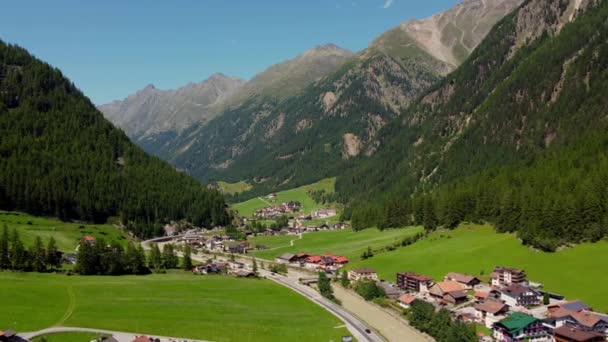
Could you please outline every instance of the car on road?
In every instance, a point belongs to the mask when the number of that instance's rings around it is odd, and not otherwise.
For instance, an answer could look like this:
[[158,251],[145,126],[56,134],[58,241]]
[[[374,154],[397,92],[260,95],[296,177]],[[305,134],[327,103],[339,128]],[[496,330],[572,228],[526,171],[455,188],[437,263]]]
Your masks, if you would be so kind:
[[371,334],[371,330],[369,329],[365,329],[365,331],[367,334]]

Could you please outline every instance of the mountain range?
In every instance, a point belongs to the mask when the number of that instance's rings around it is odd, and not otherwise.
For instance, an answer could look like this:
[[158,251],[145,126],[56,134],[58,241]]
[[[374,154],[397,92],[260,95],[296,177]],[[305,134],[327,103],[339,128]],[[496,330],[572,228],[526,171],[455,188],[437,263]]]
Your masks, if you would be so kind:
[[[271,67],[244,84],[225,100],[217,113],[200,112],[201,118],[215,117],[210,120],[202,119],[179,129],[170,129],[143,136],[130,133],[118,114],[104,106],[99,107],[107,117],[129,134],[132,139],[147,151],[169,161],[177,167],[204,181],[225,180],[230,181],[247,180],[254,184],[251,194],[301,185],[328,176],[333,176],[359,159],[372,156],[378,148],[376,136],[383,126],[400,115],[418,95],[457,67],[479,43],[496,22],[520,4],[521,0],[468,0],[451,9],[426,19],[407,21],[376,38],[367,49],[353,54],[332,44],[314,48],[289,61]],[[128,113],[137,112],[144,118],[151,109],[135,106],[133,110],[127,105],[123,110]],[[131,121],[137,121],[137,116],[131,116]]]

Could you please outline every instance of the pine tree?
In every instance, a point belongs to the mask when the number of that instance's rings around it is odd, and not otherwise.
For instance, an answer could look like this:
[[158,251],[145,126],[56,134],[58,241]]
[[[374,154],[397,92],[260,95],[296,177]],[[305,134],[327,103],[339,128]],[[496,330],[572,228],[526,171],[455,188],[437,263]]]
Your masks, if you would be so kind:
[[150,253],[148,262],[148,266],[158,272],[159,271],[163,268],[163,263],[160,248],[159,250],[158,244],[154,243],[152,243],[151,251]]
[[184,248],[183,257],[183,266],[184,270],[189,271],[191,271],[193,266],[192,264],[191,253],[191,246],[187,244],[186,244]]
[[14,270],[25,270],[27,267],[27,253],[20,239],[18,232],[16,228],[14,228],[12,234],[11,242],[9,251],[11,258],[11,268]]
[[348,279],[348,275],[346,271],[342,272],[340,280],[342,286],[346,288],[350,286],[350,280]]
[[45,252],[41,238],[37,235],[31,248],[29,254],[31,267],[33,271],[38,272],[46,272]]
[[50,237],[46,250],[45,261],[48,267],[52,269],[59,267],[61,263],[59,256],[58,250],[56,246],[56,242],[54,238]]
[[253,258],[252,261],[252,271],[257,274],[258,269],[257,265],[256,258]]
[[178,258],[176,254],[175,255],[174,246],[171,244],[167,244],[163,245],[162,257],[163,263],[164,268],[168,269],[172,269],[177,268],[178,264]]
[[9,237],[8,228],[6,224],[4,224],[3,227],[2,232],[0,236],[0,269],[9,269],[11,266],[9,256]]

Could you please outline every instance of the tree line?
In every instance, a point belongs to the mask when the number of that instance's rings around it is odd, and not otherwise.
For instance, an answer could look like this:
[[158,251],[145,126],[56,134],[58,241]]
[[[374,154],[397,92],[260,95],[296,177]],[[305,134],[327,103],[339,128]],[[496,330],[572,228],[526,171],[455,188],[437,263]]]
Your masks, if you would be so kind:
[[[107,244],[103,239],[99,239],[92,243],[85,241],[81,241],[78,248],[76,263],[74,271],[82,275],[118,275],[133,274],[137,275],[148,274],[152,272],[163,272],[168,269],[174,269],[179,267],[179,260],[176,247],[172,244],[164,244],[162,253],[157,244],[152,244],[149,256],[147,256],[142,246],[129,243],[126,248],[117,243]],[[186,270],[192,270],[191,250],[188,245],[184,250],[184,257],[182,263],[182,267]]]
[[29,248],[25,247],[16,228],[9,233],[8,227],[4,224],[0,237],[0,270],[28,271],[45,272],[58,268],[61,264],[61,254],[57,248],[55,239],[51,237],[45,246],[39,236],[35,237],[33,245]]
[[209,190],[187,175],[179,172],[164,162],[148,155],[130,142],[126,135],[107,121],[89,100],[58,70],[38,60],[24,49],[0,42],[0,143],[0,209],[20,210],[37,215],[49,215],[65,220],[75,219],[98,223],[106,221],[109,217],[117,216],[124,225],[139,237],[148,238],[162,234],[162,223],[185,219],[197,226],[229,225],[231,220],[222,196],[217,190]]
[[438,342],[474,342],[478,341],[474,325],[466,324],[460,321],[452,319],[448,310],[444,309],[436,311],[434,306],[430,303],[419,300],[415,300],[406,312],[409,323],[415,328],[430,335]]

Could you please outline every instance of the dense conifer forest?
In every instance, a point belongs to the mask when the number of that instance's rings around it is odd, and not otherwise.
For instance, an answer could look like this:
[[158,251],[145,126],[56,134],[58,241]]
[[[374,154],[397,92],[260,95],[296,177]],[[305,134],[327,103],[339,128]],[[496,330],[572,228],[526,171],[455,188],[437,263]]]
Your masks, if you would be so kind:
[[25,211],[34,214],[55,216],[64,220],[73,219],[104,223],[110,216],[118,216],[121,222],[141,238],[162,234],[161,222],[172,220],[186,219],[198,226],[224,225],[231,222],[223,198],[217,191],[207,189],[187,175],[178,173],[175,169],[158,159],[149,156],[129,142],[125,134],[107,122],[90,101],[58,70],[32,56],[25,49],[0,42],[0,208]]
[[[606,113],[608,109],[608,4],[603,0],[556,33],[550,30],[513,53],[517,37],[517,12],[505,18],[462,66],[435,86],[403,114],[402,118],[385,129],[380,153],[337,178],[337,191],[342,201],[352,203],[345,216],[352,217],[355,227],[379,226],[394,227],[412,223],[423,224],[430,229],[440,226],[452,229],[462,221],[491,222],[501,231],[517,233],[524,243],[549,251],[571,242],[596,241],[608,235],[608,146]],[[564,6],[553,6],[556,1],[528,1],[524,5],[545,6],[547,27],[555,27],[555,19],[564,13]],[[371,204],[366,198],[378,199]]]

